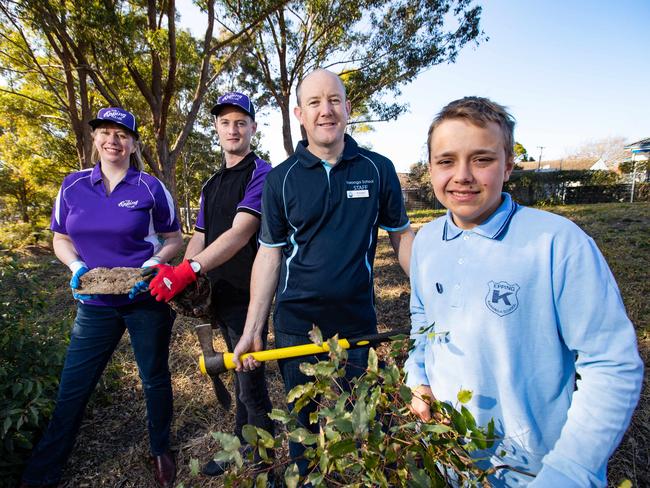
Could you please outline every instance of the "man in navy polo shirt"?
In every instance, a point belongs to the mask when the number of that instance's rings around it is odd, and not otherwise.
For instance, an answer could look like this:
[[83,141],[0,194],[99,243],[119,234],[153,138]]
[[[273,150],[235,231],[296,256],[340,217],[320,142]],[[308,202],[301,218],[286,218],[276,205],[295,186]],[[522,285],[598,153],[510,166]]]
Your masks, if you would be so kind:
[[[353,337],[376,332],[377,326],[374,305],[373,266],[379,226],[388,231],[393,248],[404,271],[408,274],[413,233],[404,208],[400,185],[393,164],[383,156],[359,147],[353,138],[344,133],[351,108],[339,76],[320,68],[302,79],[297,91],[298,106],[293,110],[307,134],[307,140],[298,143],[295,154],[270,172],[265,185],[262,204],[261,246],[254,263],[251,286],[251,302],[244,332],[234,351],[238,369],[247,370],[259,366],[251,357],[239,363],[239,354],[262,349],[267,314],[275,291],[276,301],[274,320],[275,346],[280,347],[309,343],[308,334],[315,323],[327,338],[337,334],[343,337]],[[280,366],[287,393],[296,385],[310,381],[298,369],[304,357],[280,361]],[[349,351],[346,375],[349,379],[364,371],[367,365],[368,348]],[[303,446],[290,442],[290,454],[297,462],[301,476],[306,474],[307,464],[302,458]],[[309,409],[305,408],[298,414],[304,425],[309,426]]]
[[[232,350],[242,334],[248,306],[251,269],[257,250],[257,234],[260,224],[262,190],[266,176],[271,169],[270,164],[256,156],[251,150],[251,140],[256,130],[254,105],[246,95],[232,91],[221,96],[211,112],[215,117],[215,126],[224,157],[224,164],[204,185],[201,192],[200,207],[194,233],[187,247],[183,263],[176,267],[162,266],[150,285],[152,296],[168,301],[181,291],[201,273],[207,273],[211,283],[213,317],[223,334],[228,350]],[[242,428],[245,424],[255,425],[273,433],[273,422],[268,416],[272,409],[265,380],[264,368],[253,371],[239,372],[235,376],[236,410],[235,434],[243,441]],[[203,473],[209,475],[221,475],[227,467],[226,463],[211,461],[203,467]],[[264,325],[264,341],[268,329]]]

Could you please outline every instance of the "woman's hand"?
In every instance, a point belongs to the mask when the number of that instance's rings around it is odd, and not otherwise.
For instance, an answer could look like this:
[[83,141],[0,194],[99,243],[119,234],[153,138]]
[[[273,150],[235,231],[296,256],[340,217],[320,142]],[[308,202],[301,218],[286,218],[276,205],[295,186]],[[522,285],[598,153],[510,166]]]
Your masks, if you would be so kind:
[[[149,281],[141,280],[134,285],[128,294],[129,299],[133,299],[139,294],[148,290],[149,286]],[[142,270],[149,267],[159,265],[161,261],[158,256],[153,256],[150,258],[141,265]]]
[[80,278],[89,271],[89,269],[84,261],[76,260],[69,264],[69,267],[73,274],[70,283],[74,299],[83,301],[84,300],[89,300],[94,298],[94,295],[80,294],[76,293],[75,290],[81,288],[81,283]]

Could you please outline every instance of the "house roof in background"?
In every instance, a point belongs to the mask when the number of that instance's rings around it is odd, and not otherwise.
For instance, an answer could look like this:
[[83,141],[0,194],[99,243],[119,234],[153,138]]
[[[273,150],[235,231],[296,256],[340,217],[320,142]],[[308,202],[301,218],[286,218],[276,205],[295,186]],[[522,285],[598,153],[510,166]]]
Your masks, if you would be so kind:
[[650,152],[650,138],[647,138],[640,140],[624,146],[624,148],[632,151],[633,152]]
[[[600,159],[596,158],[564,158],[566,159],[550,160],[542,160],[539,167],[545,170],[588,170]],[[525,170],[538,170],[538,161],[530,161],[528,162],[520,162],[517,164]]]

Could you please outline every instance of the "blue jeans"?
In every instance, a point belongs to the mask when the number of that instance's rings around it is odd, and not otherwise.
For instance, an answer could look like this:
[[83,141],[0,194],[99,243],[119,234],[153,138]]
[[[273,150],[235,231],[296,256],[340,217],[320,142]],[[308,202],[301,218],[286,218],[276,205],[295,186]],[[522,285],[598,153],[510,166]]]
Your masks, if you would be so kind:
[[168,448],[171,423],[173,414],[173,401],[170,372],[168,366],[169,345],[175,314],[168,306],[150,298],[133,304],[117,307],[109,307],[78,304],[76,318],[74,323],[62,373],[54,412],[44,435],[34,450],[23,474],[23,482],[36,485],[56,483],[60,480],[64,466],[73,448],[86,405],[101,375],[126,329],[128,329],[146,400],[148,427],[151,452],[155,456],[163,454]]
[[[315,363],[328,358],[326,354],[308,356],[279,360],[279,365],[287,395],[296,385],[304,384],[315,379],[304,375],[299,368],[300,364],[306,362]],[[350,382],[364,373],[367,367],[369,348],[348,349],[348,359],[345,365],[345,376],[341,386],[344,391],[350,391]],[[307,476],[309,461],[302,457],[306,447],[299,443],[289,442],[289,453],[291,458],[296,464],[301,476]],[[275,330],[275,347],[280,348],[310,343],[309,338],[304,336],[288,334]],[[308,404],[298,412],[298,420],[302,426],[315,433],[319,431],[319,424],[309,424],[309,414],[315,411],[317,406],[313,401]],[[294,404],[292,401],[288,405],[289,411],[293,410]]]
[[[264,364],[252,371],[246,372],[235,372],[236,419],[234,433],[243,442],[242,429],[244,425],[249,424],[261,428],[274,435],[274,424],[268,415],[272,410],[272,404],[269,397],[265,375]],[[213,307],[213,312],[215,316],[214,324],[218,325],[224,337],[228,351],[232,352],[242,335],[249,303],[245,303],[232,303],[228,306],[222,305]],[[264,345],[266,349],[267,329],[265,328],[262,335]]]

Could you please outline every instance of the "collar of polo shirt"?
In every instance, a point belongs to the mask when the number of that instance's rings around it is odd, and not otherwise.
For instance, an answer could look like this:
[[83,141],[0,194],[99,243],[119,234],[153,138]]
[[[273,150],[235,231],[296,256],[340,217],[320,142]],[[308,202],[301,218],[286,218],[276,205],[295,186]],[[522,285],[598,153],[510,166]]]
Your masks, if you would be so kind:
[[[303,166],[308,167],[313,167],[318,165],[322,165],[322,160],[309,151],[308,141],[304,140],[298,143],[296,149],[296,155]],[[359,152],[359,147],[355,140],[347,134],[345,134],[344,139],[345,143],[343,153],[337,157],[337,164],[342,161],[352,159],[358,156]]]

